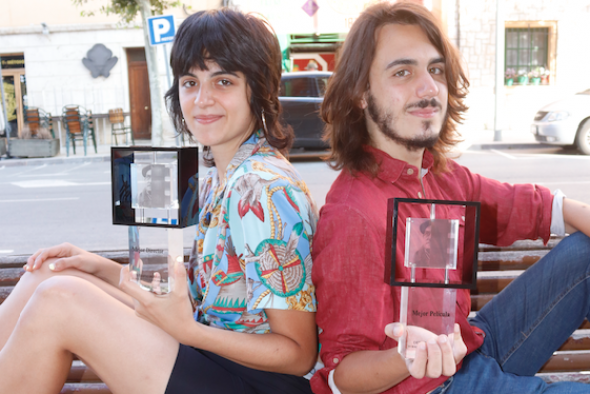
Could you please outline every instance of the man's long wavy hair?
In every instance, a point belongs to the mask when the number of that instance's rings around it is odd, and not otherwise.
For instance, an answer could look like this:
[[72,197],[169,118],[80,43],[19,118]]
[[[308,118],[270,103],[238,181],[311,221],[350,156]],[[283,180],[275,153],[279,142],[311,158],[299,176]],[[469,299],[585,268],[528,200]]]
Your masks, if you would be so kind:
[[[252,14],[246,14],[226,8],[216,10],[200,11],[190,16],[180,25],[173,44],[170,62],[174,77],[172,86],[165,95],[169,113],[177,130],[192,137],[184,122],[179,99],[179,80],[183,75],[187,75],[193,67],[206,70],[206,61],[214,61],[225,71],[243,73],[250,91],[250,109],[255,121],[251,133],[261,129],[269,144],[287,155],[294,138],[293,129],[289,126],[283,126],[280,121],[281,107],[278,97],[282,68],[282,56],[278,40],[267,22]],[[205,146],[203,158],[206,164],[210,166],[215,165],[209,147]],[[265,129],[262,118],[263,110],[266,124]]]
[[439,27],[432,14],[423,6],[409,2],[400,2],[393,4],[386,2],[381,2],[366,9],[354,23],[345,41],[339,61],[328,85],[321,110],[321,116],[326,124],[324,138],[331,145],[331,154],[328,159],[334,169],[348,169],[353,175],[357,172],[367,172],[375,177],[379,169],[379,165],[372,154],[364,149],[364,145],[370,145],[370,137],[366,124],[366,117],[360,103],[369,85],[369,73],[375,54],[379,29],[386,24],[417,25],[423,30],[432,44],[445,59],[445,70],[448,87],[448,102],[447,113],[437,143],[430,150],[434,157],[434,173],[447,172],[447,155],[451,148],[460,140],[455,126],[463,120],[463,114],[467,109],[463,101],[467,94],[469,83],[460,63],[460,55]]

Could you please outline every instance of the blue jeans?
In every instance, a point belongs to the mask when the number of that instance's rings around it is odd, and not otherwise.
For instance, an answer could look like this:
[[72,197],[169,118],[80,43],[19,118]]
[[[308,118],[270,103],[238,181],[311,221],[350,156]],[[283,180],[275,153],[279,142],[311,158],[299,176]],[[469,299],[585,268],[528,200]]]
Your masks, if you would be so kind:
[[433,394],[498,393],[502,394],[519,393],[590,393],[590,385],[574,382],[563,382],[548,384],[534,375],[590,314],[590,238],[578,232],[562,240],[552,251],[522,274],[483,308],[469,323],[482,329],[487,334],[482,347],[465,357],[461,370],[433,392]]

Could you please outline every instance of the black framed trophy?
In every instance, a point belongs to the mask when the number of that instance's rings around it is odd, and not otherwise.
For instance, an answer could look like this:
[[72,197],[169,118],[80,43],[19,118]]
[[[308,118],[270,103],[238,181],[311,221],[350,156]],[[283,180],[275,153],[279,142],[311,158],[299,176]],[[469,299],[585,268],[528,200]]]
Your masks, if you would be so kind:
[[400,322],[406,326],[414,326],[409,330],[404,330],[404,335],[398,342],[398,352],[406,358],[413,360],[418,343],[423,340],[424,329],[436,335],[448,335],[454,332],[457,289],[475,289],[476,285],[480,206],[480,202],[393,198],[388,201],[388,207],[385,281],[392,286],[401,286],[400,309]]
[[172,287],[173,278],[169,274],[175,262],[184,261],[183,228],[198,224],[198,147],[111,147],[112,207],[113,225],[128,225],[129,245],[129,265],[132,277],[143,289],[157,293],[168,293]]

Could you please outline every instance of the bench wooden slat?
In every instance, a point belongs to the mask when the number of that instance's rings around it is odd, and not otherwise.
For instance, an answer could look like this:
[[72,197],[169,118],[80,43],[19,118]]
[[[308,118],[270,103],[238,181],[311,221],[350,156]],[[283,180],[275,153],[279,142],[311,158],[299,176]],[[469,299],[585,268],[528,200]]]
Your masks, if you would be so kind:
[[86,366],[86,365],[79,361],[74,360],[67,378],[67,383],[101,383],[102,381],[100,377],[92,370]]
[[63,388],[60,392],[60,394],[113,394],[104,383],[92,383],[90,384],[86,383],[80,384],[76,384],[66,383]]
[[551,357],[547,363],[543,366],[539,372],[543,373],[554,372],[574,372],[585,371],[589,369],[590,361],[590,351],[567,351],[565,352],[559,352]]

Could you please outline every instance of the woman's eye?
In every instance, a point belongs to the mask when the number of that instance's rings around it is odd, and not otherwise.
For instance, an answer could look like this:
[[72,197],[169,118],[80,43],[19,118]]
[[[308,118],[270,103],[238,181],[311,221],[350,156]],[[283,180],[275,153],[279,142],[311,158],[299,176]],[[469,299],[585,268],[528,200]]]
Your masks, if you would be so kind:
[[182,86],[186,88],[194,87],[196,85],[195,81],[189,80],[185,80],[187,81],[182,82]]
[[223,79],[218,82],[218,83],[223,86],[230,86],[232,84],[231,81],[230,81],[226,79]]

